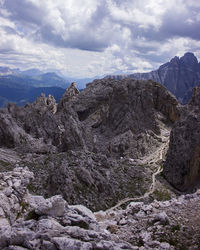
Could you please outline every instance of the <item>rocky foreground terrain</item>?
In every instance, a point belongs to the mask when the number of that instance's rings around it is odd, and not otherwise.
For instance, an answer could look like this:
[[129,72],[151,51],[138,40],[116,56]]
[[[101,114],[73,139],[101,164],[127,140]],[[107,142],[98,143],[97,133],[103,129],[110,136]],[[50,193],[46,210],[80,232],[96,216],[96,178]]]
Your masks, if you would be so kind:
[[[128,79],[119,80],[107,79],[101,79],[89,84],[82,92],[78,91],[74,82],[68,89],[57,104],[53,96],[46,97],[42,95],[32,104],[28,104],[24,107],[18,107],[14,104],[10,104],[0,111],[0,193],[1,197],[0,210],[0,248],[17,250],[26,249],[199,249],[200,237],[198,216],[199,202],[199,191],[197,191],[200,178],[199,161],[199,139],[198,129],[200,88],[196,88],[190,103],[185,106],[180,105],[174,96],[168,92],[166,88],[152,81]],[[193,194],[185,193],[192,190]]]
[[0,247],[5,250],[42,249],[58,250],[71,249],[77,250],[82,249],[109,249],[168,249],[199,249],[200,241],[199,235],[200,221],[197,215],[200,207],[200,192],[190,195],[183,195],[178,198],[163,202],[155,201],[146,204],[143,202],[132,202],[124,209],[101,211],[94,214],[87,208],[82,205],[70,205],[59,195],[46,199],[41,196],[32,195],[27,191],[27,187],[34,175],[26,168],[17,167],[11,172],[5,172],[0,174],[0,196],[1,200],[0,207]]

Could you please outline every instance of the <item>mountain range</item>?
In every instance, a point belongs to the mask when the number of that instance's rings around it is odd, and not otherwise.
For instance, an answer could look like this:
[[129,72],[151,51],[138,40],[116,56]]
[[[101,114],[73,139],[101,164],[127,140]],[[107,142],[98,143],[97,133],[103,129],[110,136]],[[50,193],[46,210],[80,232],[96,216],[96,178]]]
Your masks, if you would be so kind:
[[[23,71],[19,69],[12,69],[8,67],[0,67],[0,107],[4,106],[9,102],[14,102],[18,105],[23,105],[27,102],[33,102],[36,98],[42,92],[48,95],[50,94],[54,96],[57,102],[63,94],[65,89],[69,87],[70,83],[76,81],[78,88],[81,89],[85,88],[87,82],[92,82],[95,78],[76,79],[63,77],[54,72],[49,72],[45,73],[37,69],[31,69]],[[176,96],[180,103],[184,104],[188,103],[192,96],[192,89],[196,86],[200,86],[200,64],[194,54],[190,52],[187,52],[180,58],[176,56],[166,63],[162,65],[156,70],[145,73],[137,73],[126,75],[109,75],[104,77],[118,80],[126,78],[133,78],[139,80],[147,80],[151,79],[156,82],[160,83],[166,87],[170,92]]]
[[44,74],[35,76],[28,76],[21,74],[16,74],[0,75],[0,107],[4,106],[9,102],[14,102],[18,105],[24,105],[28,102],[33,102],[36,98],[36,97],[42,93],[45,93],[46,95],[53,94],[58,102],[64,92],[66,87],[68,86],[68,82],[63,79],[54,73],[48,73]]
[[8,102],[13,102],[20,106],[24,105],[28,102],[33,102],[42,92],[46,95],[50,94],[54,96],[57,102],[62,96],[66,88],[70,86],[70,83],[76,81],[79,89],[85,88],[87,82],[91,82],[95,78],[89,78],[77,79],[69,78],[71,77],[66,78],[54,72],[47,72],[45,73],[39,70],[34,68],[23,71],[17,68],[16,69],[12,69],[8,67],[0,67],[0,107],[6,106]]
[[139,250],[144,249],[149,250],[158,249],[162,250],[199,249],[200,243],[200,222],[199,218],[200,200],[200,131],[200,87],[194,88],[192,100],[186,105],[181,105],[174,96],[162,85],[151,80],[138,80],[127,78],[122,80],[106,79],[96,80],[88,84],[84,90],[80,92],[76,87],[76,83],[71,84],[57,104],[53,96],[40,96],[31,104],[20,107],[15,104],[9,104],[0,111],[0,249],[5,250],[38,249],[66,250],[77,249],[97,249],[105,250],[116,249]]
[[180,58],[176,56],[168,62],[162,65],[156,70],[150,72],[144,73],[136,73],[128,75],[110,75],[106,78],[121,79],[128,78],[141,79],[146,80],[151,79],[163,85],[173,94],[174,94],[179,101],[184,104],[190,100],[192,96],[192,89],[196,86],[200,86],[200,64],[194,54],[190,52],[188,52],[184,54],[184,56]]

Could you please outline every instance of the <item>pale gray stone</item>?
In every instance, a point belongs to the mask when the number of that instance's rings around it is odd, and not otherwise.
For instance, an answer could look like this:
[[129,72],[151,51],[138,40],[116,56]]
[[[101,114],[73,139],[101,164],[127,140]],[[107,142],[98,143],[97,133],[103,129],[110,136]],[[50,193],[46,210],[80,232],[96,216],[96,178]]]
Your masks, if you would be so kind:
[[65,250],[63,249],[70,250],[81,250],[79,249],[86,250],[92,250],[93,248],[91,243],[87,242],[82,242],[78,240],[74,239],[72,239],[65,237],[54,237],[53,239],[52,237],[52,242],[54,243],[59,250]]

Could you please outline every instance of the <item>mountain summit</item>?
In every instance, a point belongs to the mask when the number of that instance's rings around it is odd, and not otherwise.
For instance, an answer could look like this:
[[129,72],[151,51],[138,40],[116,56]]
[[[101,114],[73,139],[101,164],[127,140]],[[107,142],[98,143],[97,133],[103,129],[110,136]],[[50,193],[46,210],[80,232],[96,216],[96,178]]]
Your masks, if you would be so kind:
[[184,104],[188,102],[192,95],[192,89],[196,86],[200,86],[200,64],[194,54],[190,52],[186,52],[184,56],[180,58],[176,56],[168,62],[162,65],[156,70],[146,73],[137,73],[128,75],[114,76],[107,76],[110,78],[120,79],[125,78],[129,78],[142,79],[146,80],[151,79],[155,81],[164,85],[170,92],[176,96],[178,100]]

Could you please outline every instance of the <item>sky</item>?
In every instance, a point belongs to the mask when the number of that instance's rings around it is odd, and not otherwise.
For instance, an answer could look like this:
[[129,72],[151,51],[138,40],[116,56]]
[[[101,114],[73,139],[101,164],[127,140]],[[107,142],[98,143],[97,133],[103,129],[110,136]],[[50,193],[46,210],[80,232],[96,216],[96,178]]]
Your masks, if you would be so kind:
[[196,0],[0,0],[0,66],[8,66],[12,68],[19,68],[25,70],[31,68],[37,68],[44,71],[50,71],[57,70],[66,76],[80,78],[99,76],[110,74],[116,74],[142,72],[146,72],[155,69],[175,56],[182,56],[186,52],[193,52],[200,60],[200,1]]

